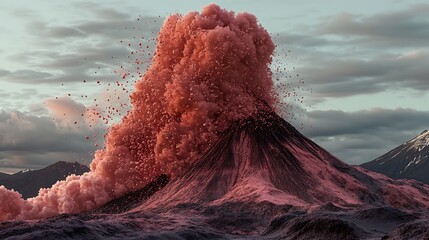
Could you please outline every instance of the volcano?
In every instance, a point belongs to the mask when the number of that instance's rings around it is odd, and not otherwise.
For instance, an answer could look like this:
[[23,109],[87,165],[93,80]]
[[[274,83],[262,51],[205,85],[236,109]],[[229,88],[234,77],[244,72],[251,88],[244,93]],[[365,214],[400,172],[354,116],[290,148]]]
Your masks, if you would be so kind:
[[303,239],[422,238],[429,237],[428,221],[429,187],[419,182],[394,180],[379,174],[345,164],[301,134],[292,126],[276,114],[273,109],[283,109],[285,103],[281,97],[282,87],[276,89],[271,68],[275,46],[268,32],[259,23],[256,17],[248,13],[233,13],[211,3],[201,11],[185,14],[173,14],[166,19],[156,39],[157,43],[149,68],[137,83],[130,97],[132,106],[119,123],[110,127],[105,137],[105,148],[97,150],[88,172],[78,176],[70,176],[46,189],[42,189],[35,198],[23,199],[19,193],[0,185],[0,238],[37,239],[45,238],[58,239],[234,239],[238,238],[257,239]]
[[374,160],[361,165],[362,167],[372,171],[381,173],[395,179],[413,179],[429,184],[429,131],[425,130],[419,135],[395,148]]
[[176,239],[197,238],[201,239],[242,237],[275,239],[279,238],[294,239],[354,239],[380,237],[390,238],[410,236],[415,237],[428,236],[429,232],[427,216],[429,205],[429,186],[415,181],[395,181],[385,176],[345,164],[301,134],[291,125],[271,111],[263,111],[247,119],[235,122],[201,158],[187,171],[182,175],[169,181],[167,177],[161,177],[140,191],[128,194],[109,203],[99,211],[94,211],[72,215],[64,215],[33,223],[22,222],[4,223],[0,224],[0,236],[16,236],[24,232],[31,232],[30,237],[45,236],[47,227],[60,226],[55,234],[62,237],[65,232],[74,237],[94,237],[96,228],[98,237],[113,236],[119,238]]
[[[427,186],[422,185],[422,191],[411,188],[398,189],[391,184],[376,177],[372,177],[346,164],[334,157],[328,152],[301,134],[290,124],[271,111],[264,111],[250,118],[233,124],[209,151],[183,176],[170,184],[164,189],[149,200],[144,207],[163,207],[172,206],[182,203],[199,203],[220,204],[224,202],[243,201],[253,201],[257,202],[266,201],[276,204],[289,204],[301,207],[307,207],[330,203],[344,207],[368,204],[376,206],[387,205],[400,208],[429,207],[429,202],[421,200],[427,198],[426,194]],[[397,199],[391,196],[402,196]],[[412,191],[417,191],[417,195]]]

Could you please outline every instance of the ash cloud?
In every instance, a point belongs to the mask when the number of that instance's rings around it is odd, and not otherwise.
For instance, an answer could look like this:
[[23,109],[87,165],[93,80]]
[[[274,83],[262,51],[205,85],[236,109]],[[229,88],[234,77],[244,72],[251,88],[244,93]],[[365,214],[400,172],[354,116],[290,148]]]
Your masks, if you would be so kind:
[[[253,15],[246,13],[237,14],[223,10],[215,5],[208,5],[201,13],[193,12],[183,16],[178,14],[170,16],[165,22],[157,38],[158,42],[154,56],[153,62],[143,77],[137,84],[131,96],[133,108],[122,120],[120,124],[113,125],[107,134],[105,149],[96,152],[95,157],[91,164],[91,171],[80,176],[70,176],[64,181],[58,182],[49,189],[42,190],[37,197],[26,200],[21,199],[18,194],[0,187],[0,220],[17,219],[34,219],[52,216],[62,213],[74,213],[92,209],[127,192],[139,189],[162,173],[167,173],[173,176],[186,170],[219,136],[233,122],[249,117],[262,109],[273,108],[276,101],[273,88],[272,74],[269,68],[274,47],[269,34],[258,22]],[[63,107],[58,109],[54,103],[48,103],[48,107],[55,114],[63,110],[80,108],[66,99],[60,99]],[[64,123],[60,118],[60,125],[68,126],[68,122]]]

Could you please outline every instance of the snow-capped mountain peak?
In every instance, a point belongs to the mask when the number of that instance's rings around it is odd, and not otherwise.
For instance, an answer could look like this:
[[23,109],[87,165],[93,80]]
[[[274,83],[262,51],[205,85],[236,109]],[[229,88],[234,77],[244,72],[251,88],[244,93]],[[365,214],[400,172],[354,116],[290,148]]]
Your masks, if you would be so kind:
[[379,172],[396,179],[402,178],[407,179],[415,179],[429,184],[429,175],[427,174],[429,169],[429,130],[424,130],[421,134],[397,147],[387,153],[372,161],[361,165],[363,167],[372,171]]
[[420,152],[423,147],[429,146],[429,130],[424,130],[421,134],[409,141],[410,145],[410,147],[412,147],[419,150]]
[[19,174],[26,173],[32,171],[31,169],[24,169],[20,171],[15,173],[15,174]]

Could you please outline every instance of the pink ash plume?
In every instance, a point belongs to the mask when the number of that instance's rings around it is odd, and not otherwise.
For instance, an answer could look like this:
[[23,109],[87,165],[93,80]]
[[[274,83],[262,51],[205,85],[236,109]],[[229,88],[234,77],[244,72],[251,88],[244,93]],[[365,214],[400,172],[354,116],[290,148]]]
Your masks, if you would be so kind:
[[49,189],[42,189],[37,197],[25,200],[16,192],[0,187],[0,220],[45,218],[63,213],[75,213],[95,208],[129,191],[139,189],[162,173],[167,173],[174,176],[185,170],[218,138],[218,134],[225,130],[231,122],[249,117],[263,107],[272,107],[276,101],[272,88],[273,84],[269,67],[274,46],[267,31],[259,25],[255,16],[247,13],[235,14],[222,9],[215,5],[208,5],[201,13],[193,12],[186,15],[172,15],[165,22],[158,36],[158,42],[152,64],[144,76],[136,85],[131,97],[133,108],[122,120],[120,124],[112,126],[106,138],[106,149],[97,152],[91,166],[91,171],[81,176],[70,176],[64,181],[58,182]]

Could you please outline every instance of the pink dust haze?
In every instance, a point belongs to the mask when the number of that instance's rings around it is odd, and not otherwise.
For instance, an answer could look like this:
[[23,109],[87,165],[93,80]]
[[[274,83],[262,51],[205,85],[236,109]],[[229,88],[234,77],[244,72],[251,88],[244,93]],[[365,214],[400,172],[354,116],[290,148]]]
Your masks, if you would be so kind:
[[81,176],[68,176],[66,180],[58,182],[49,189],[42,189],[37,197],[25,200],[16,192],[0,186],[0,220],[45,218],[63,213],[75,213],[95,208],[127,192],[141,188],[162,173],[168,173],[173,177],[183,171],[218,138],[218,134],[225,130],[231,122],[249,117],[261,108],[274,106],[276,99],[272,88],[273,84],[269,67],[274,46],[269,35],[253,15],[246,13],[235,14],[221,9],[215,5],[208,5],[201,13],[193,12],[186,15],[172,15],[165,22],[158,36],[158,42],[152,64],[141,80],[137,83],[131,97],[133,108],[122,120],[120,124],[112,126],[107,135],[105,150],[95,152],[95,158],[91,164],[91,171]]

